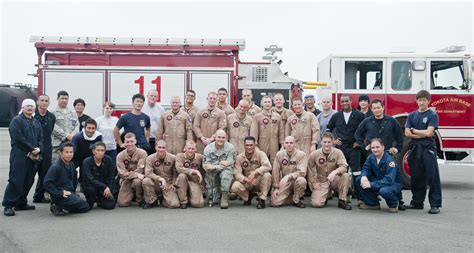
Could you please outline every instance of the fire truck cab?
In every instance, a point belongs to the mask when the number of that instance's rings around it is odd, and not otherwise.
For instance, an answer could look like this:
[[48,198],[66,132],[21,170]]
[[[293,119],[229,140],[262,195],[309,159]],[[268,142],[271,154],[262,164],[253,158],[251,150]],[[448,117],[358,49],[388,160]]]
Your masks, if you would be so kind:
[[[459,160],[463,158],[474,150],[474,119],[472,82],[473,74],[472,63],[473,59],[470,54],[458,52],[452,53],[447,52],[431,53],[426,54],[416,53],[357,54],[331,54],[319,63],[317,69],[318,81],[327,83],[327,87],[316,89],[318,101],[325,96],[332,96],[334,107],[337,111],[341,105],[339,101],[341,94],[349,94],[352,99],[354,108],[358,108],[358,95],[367,94],[371,100],[376,98],[384,101],[385,113],[396,118],[403,129],[409,113],[417,109],[415,96],[418,91],[424,89],[429,91],[432,95],[430,103],[430,108],[439,114],[439,127],[436,131],[436,140],[438,147],[438,155],[440,159]],[[407,150],[408,140],[406,140],[399,159],[400,163],[404,164],[403,174],[407,183],[409,176],[408,166],[403,159]]]

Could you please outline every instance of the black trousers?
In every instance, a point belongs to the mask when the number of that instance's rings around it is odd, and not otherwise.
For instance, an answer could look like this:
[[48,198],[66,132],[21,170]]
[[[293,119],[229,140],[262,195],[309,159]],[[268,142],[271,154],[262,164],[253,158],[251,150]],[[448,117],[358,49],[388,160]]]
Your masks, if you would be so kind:
[[[26,159],[24,167],[16,167],[12,166],[10,167],[8,183],[6,187],[2,204],[5,207],[11,208],[15,207],[24,206],[27,204],[27,197],[30,190],[34,183],[34,180],[37,168],[37,165],[29,159],[25,157],[20,157],[17,159]],[[12,159],[10,159],[10,163],[13,163]]]
[[114,209],[115,207],[115,200],[113,196],[112,197],[108,199],[103,196],[103,190],[93,187],[95,186],[86,185],[82,188],[84,189],[84,194],[88,203],[88,204],[91,209],[96,202],[97,202],[99,207],[100,206],[105,209]]

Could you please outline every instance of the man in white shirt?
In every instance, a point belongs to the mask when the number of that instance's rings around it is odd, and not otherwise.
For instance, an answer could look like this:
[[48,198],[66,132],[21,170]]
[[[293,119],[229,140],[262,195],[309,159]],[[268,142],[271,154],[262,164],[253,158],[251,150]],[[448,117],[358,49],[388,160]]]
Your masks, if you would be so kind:
[[157,126],[162,114],[165,112],[164,108],[160,105],[156,103],[158,96],[159,96],[158,91],[154,90],[149,90],[147,94],[147,103],[145,103],[142,109],[142,112],[149,116],[150,118],[151,127],[149,143],[151,148],[152,148],[152,153],[156,153],[155,146],[155,142]]

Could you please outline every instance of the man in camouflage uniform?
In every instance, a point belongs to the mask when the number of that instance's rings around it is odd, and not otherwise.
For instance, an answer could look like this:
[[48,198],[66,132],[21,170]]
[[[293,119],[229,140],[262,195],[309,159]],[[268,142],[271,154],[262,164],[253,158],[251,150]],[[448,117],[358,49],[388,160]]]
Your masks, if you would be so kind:
[[258,191],[258,200],[257,209],[261,209],[265,208],[265,201],[270,190],[272,177],[270,173],[271,169],[271,165],[266,154],[256,149],[255,137],[249,136],[245,138],[245,152],[238,155],[236,161],[234,175],[235,180],[232,186],[231,191],[241,197],[244,201],[244,205],[251,205],[252,191]]
[[177,187],[177,192],[180,202],[181,202],[180,207],[184,209],[188,207],[188,202],[191,207],[200,208],[204,206],[203,191],[201,190],[205,187],[203,179],[204,171],[202,167],[203,155],[196,153],[196,146],[195,142],[191,140],[187,140],[184,150],[184,153],[177,154],[175,163],[176,169],[179,174],[176,183]]
[[52,148],[53,146],[52,161],[54,161],[59,158],[59,148],[62,143],[67,141],[71,141],[74,136],[79,130],[79,122],[76,113],[67,108],[69,97],[68,93],[62,90],[58,92],[57,97],[58,103],[58,107],[52,112],[56,118],[56,120],[52,134]]
[[252,118],[246,114],[247,109],[249,104],[246,100],[240,100],[235,112],[227,117],[227,133],[229,142],[234,145],[237,154],[243,153],[245,151],[244,146],[244,138],[250,135],[250,130],[251,125],[252,121]]
[[156,132],[156,140],[164,140],[166,143],[168,152],[175,155],[183,152],[185,141],[193,139],[192,120],[188,114],[180,109],[181,104],[179,96],[174,96],[170,98],[171,110],[164,113],[161,117],[158,124],[158,128]]
[[219,203],[219,189],[222,196],[220,198],[220,207],[223,209],[227,209],[229,205],[228,201],[230,184],[231,184],[235,160],[235,150],[233,145],[226,141],[226,131],[219,129],[215,135],[216,141],[210,144],[205,148],[203,166],[206,172],[205,178],[209,205],[211,207],[215,204]]

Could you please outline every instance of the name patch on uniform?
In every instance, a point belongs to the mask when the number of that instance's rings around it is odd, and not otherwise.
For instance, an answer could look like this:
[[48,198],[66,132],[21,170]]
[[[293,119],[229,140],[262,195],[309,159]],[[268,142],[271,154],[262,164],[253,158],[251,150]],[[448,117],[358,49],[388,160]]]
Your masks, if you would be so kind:
[[394,168],[395,166],[395,161],[394,163],[393,161],[389,163],[389,167]]
[[288,160],[287,159],[283,159],[282,162],[283,165],[287,165],[288,164]]
[[249,164],[247,161],[244,161],[242,164],[243,167],[247,168]]
[[187,161],[183,163],[183,165],[185,168],[189,168],[190,166],[190,162]]
[[272,123],[277,123],[277,120],[272,120]]
[[208,118],[209,116],[209,114],[207,113],[205,113],[203,114],[202,115],[203,118]]
[[325,159],[323,158],[319,158],[319,161],[318,159],[319,164],[324,164],[325,163]]
[[249,162],[252,164],[258,165],[259,163],[259,161],[257,160],[253,160]]
[[297,123],[297,119],[293,119],[291,122],[291,124],[295,125]]
[[296,165],[297,163],[297,161],[290,161],[289,164],[292,165]]
[[264,124],[268,124],[269,122],[270,121],[266,118],[264,118],[263,121]]
[[240,124],[238,123],[240,122],[234,122],[233,125],[235,128],[238,128]]
[[173,120],[172,119],[172,116],[170,115],[169,115],[165,118],[169,121]]

